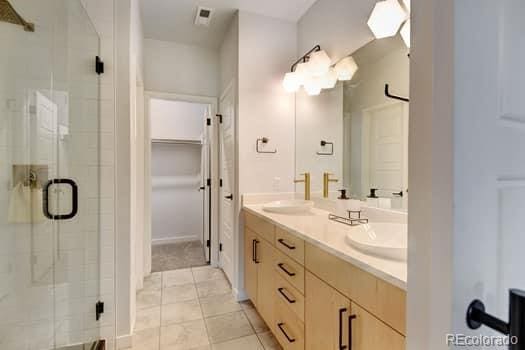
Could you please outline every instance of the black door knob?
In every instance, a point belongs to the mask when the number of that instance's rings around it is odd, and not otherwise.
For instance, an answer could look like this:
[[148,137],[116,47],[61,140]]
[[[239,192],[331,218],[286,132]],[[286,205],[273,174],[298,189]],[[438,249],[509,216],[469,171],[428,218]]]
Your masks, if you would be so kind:
[[233,200],[233,194],[230,194],[230,195],[223,197],[226,199]]

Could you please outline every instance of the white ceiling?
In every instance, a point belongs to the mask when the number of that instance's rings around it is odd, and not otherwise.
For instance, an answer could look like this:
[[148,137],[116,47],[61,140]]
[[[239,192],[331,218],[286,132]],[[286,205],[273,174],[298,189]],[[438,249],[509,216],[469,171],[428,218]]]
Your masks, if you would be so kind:
[[[236,10],[240,10],[295,22],[305,13],[316,0],[141,0],[141,6],[144,34],[145,38],[183,43],[216,49],[219,47]],[[194,25],[194,20],[198,6],[210,7],[214,9],[209,28]]]

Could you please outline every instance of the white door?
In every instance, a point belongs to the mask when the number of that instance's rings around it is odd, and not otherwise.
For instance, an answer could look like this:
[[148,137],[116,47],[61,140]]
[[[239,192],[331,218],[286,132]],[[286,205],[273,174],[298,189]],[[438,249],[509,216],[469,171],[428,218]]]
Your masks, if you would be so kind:
[[201,185],[200,190],[202,191],[203,199],[203,230],[201,240],[203,246],[205,257],[207,262],[210,262],[211,234],[211,195],[212,191],[211,182],[212,175],[211,174],[211,166],[212,126],[213,128],[210,112],[210,108],[209,106],[206,113],[204,116],[204,122],[201,153]]
[[220,162],[220,180],[222,183],[219,193],[220,202],[219,243],[220,241],[219,263],[229,280],[233,283],[234,265],[234,236],[235,230],[234,225],[235,205],[236,201],[235,184],[235,118],[234,89],[230,87],[220,100],[220,118],[223,121],[219,124]]
[[[465,313],[470,302],[475,299],[481,300],[489,313],[505,321],[509,319],[509,288],[525,289],[525,185],[525,70],[523,66],[525,59],[525,2],[521,0],[466,0],[454,2],[455,19],[454,116],[454,193],[453,278],[453,332],[468,334],[499,334],[486,327],[471,331],[466,325]],[[525,344],[518,348],[525,349]]]
[[407,141],[408,125],[408,111],[407,104],[402,102],[398,102],[371,108],[363,111],[364,118],[363,125],[363,164],[362,168],[363,174],[363,183],[362,193],[368,195],[370,188],[374,188],[384,190],[378,194],[385,197],[388,192],[398,192],[406,190],[408,181],[408,145]]

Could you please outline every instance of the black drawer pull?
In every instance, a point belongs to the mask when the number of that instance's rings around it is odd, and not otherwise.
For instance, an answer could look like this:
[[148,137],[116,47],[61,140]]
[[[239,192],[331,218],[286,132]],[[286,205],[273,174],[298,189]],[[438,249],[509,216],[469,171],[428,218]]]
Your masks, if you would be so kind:
[[258,264],[261,262],[258,260],[257,253],[257,244],[261,242],[255,238],[253,241],[253,259],[254,263]]
[[358,317],[355,315],[350,315],[348,321],[349,319],[349,331],[348,338],[349,346],[349,350],[352,350],[352,321]]
[[346,311],[347,313],[347,308],[343,308],[339,309],[339,335],[338,340],[339,338],[339,350],[343,350],[347,349],[347,346],[343,345],[343,315]]
[[291,338],[290,338],[286,332],[283,327],[284,323],[278,323],[278,326],[281,331],[285,336],[287,340],[291,343],[295,342],[296,340],[297,339]]
[[278,288],[279,293],[291,304],[296,303],[296,300],[292,299],[289,298],[284,291],[286,289],[282,288]]
[[295,272],[291,272],[284,267],[284,263],[279,263],[278,266],[281,270],[285,272],[288,276],[292,277],[296,275],[296,273]]
[[280,238],[279,240],[278,238],[278,242],[287,248],[291,250],[297,249],[296,248],[296,247],[292,245],[289,245],[284,239]]

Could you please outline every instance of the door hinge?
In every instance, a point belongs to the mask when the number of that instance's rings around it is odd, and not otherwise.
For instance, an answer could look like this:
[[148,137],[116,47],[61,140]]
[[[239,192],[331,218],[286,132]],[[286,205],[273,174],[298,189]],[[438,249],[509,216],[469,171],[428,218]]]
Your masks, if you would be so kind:
[[207,240],[206,243],[206,247],[210,247],[210,240]]
[[207,179],[207,186],[211,186],[211,179]]
[[207,118],[206,122],[208,127],[209,126],[211,125],[211,118]]
[[219,182],[220,182],[219,185],[221,187],[223,187],[223,179],[221,178]]
[[219,123],[222,124],[223,122],[223,118],[222,114],[216,114],[216,115],[219,119]]
[[99,321],[100,319],[101,314],[105,313],[104,312],[104,302],[100,301],[99,300],[96,304],[96,321]]
[[96,56],[96,66],[95,64],[96,72],[99,76],[100,75],[104,73],[104,63],[99,56]]
[[219,251],[220,251],[224,250],[222,248],[222,243],[220,243],[219,246]]

